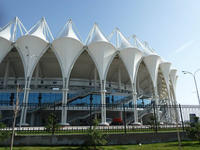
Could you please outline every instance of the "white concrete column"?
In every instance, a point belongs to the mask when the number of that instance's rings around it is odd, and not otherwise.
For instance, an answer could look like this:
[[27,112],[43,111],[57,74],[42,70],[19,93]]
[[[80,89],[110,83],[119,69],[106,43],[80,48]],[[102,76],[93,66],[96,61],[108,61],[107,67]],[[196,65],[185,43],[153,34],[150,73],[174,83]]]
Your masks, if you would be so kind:
[[118,83],[119,89],[121,92],[121,71],[119,66],[118,71]]
[[175,118],[178,123],[180,120],[179,112],[178,108],[179,110],[176,98],[176,93],[175,95],[174,86],[172,89],[172,93],[173,101],[175,109]]
[[27,108],[29,94],[30,88],[30,79],[28,76],[26,80],[25,78],[25,84],[24,93],[23,104],[22,102],[23,106],[21,112],[20,122],[19,126],[21,127],[22,126],[28,126],[28,124],[26,122]]
[[160,114],[158,104],[159,106],[159,100],[158,91],[157,87],[154,87],[154,94],[155,104],[156,116],[157,122],[160,122]]
[[34,87],[37,88],[38,87],[38,83],[39,71],[39,63],[36,67],[35,78],[34,83]]
[[172,107],[171,99],[170,92],[168,89],[168,98],[167,105],[168,109],[167,107],[168,111],[168,115],[167,113],[168,117],[167,115],[168,118],[167,119],[168,123],[172,123],[173,121]]
[[94,68],[94,88],[96,92],[97,80],[97,70],[98,69]]
[[101,121],[100,125],[104,125],[105,126],[109,125],[106,121],[106,94],[105,83],[103,79],[101,82]]
[[29,93],[31,89],[29,87],[27,88],[26,97],[26,103],[25,101],[26,105],[26,106],[24,110],[24,117],[22,123],[25,127],[26,126],[29,124],[26,123],[27,109],[28,105]]
[[63,89],[63,93],[62,104],[62,108],[61,121],[61,125],[65,126],[68,125],[70,124],[68,123],[67,122],[67,102],[68,96],[67,98],[68,94],[68,89]]
[[135,83],[132,83],[132,100],[134,108],[134,121],[133,125],[137,125],[135,126],[140,125],[142,124],[138,121],[138,117],[137,102],[137,94],[136,90],[137,92],[136,87],[136,82],[137,82],[135,78]]
[[171,107],[169,100],[167,102],[167,122],[170,123],[172,122],[171,118],[172,120],[171,113],[171,109],[170,111]]
[[63,91],[62,104],[62,108],[61,119],[61,123],[60,124],[64,126],[66,126],[70,124],[68,123],[67,122],[67,106],[68,92],[69,91],[67,87],[68,87],[68,85],[67,78],[64,78],[63,83]]
[[6,65],[4,77],[4,83],[3,87],[6,88],[7,84],[8,77],[9,73],[10,63],[9,59],[6,63]]
[[137,104],[137,92],[134,90],[133,89],[132,95],[133,99],[134,111],[134,124],[138,124],[139,122],[138,121],[138,117]]
[[169,91],[170,97],[170,101],[172,108],[171,106],[171,111],[172,117],[171,115],[172,119],[171,117],[172,121],[173,122],[171,123],[176,124],[176,117],[175,112],[176,114],[175,108],[174,110],[175,104],[173,98],[173,96],[171,90]]

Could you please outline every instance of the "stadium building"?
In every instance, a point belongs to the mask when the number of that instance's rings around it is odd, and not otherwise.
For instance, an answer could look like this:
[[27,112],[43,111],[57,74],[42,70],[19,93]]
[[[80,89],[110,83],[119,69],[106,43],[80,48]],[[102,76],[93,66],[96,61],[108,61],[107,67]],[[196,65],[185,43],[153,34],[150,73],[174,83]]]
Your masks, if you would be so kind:
[[124,117],[122,113],[126,107],[126,123],[135,125],[144,124],[152,114],[149,108],[159,105],[161,106],[156,108],[156,115],[159,122],[168,123],[173,123],[175,120],[174,112],[162,106],[176,105],[176,96],[175,92],[177,76],[177,69],[171,69],[171,62],[165,62],[146,42],[142,42],[135,35],[128,39],[116,28],[107,38],[95,23],[90,31],[85,43],[82,40],[71,20],[68,21],[55,39],[52,35],[50,30],[44,18],[43,18],[28,31],[17,17],[15,19],[0,29],[0,101],[1,105],[0,109],[2,117],[1,120],[9,124],[17,96],[16,93],[17,84],[22,88],[19,94],[20,106],[20,111],[17,117],[18,124],[22,126],[41,126],[45,124],[45,121],[51,111],[55,111],[61,125],[87,125],[88,116],[96,117],[100,119],[101,125],[108,125],[111,120]]

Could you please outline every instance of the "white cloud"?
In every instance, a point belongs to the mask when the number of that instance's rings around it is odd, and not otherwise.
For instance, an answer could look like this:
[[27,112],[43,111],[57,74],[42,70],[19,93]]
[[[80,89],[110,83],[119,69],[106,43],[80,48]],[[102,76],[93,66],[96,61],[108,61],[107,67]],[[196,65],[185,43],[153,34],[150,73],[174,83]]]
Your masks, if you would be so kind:
[[185,49],[191,46],[195,43],[195,40],[191,40],[185,43],[174,51],[174,54],[176,54],[180,53],[185,50],[187,50]]

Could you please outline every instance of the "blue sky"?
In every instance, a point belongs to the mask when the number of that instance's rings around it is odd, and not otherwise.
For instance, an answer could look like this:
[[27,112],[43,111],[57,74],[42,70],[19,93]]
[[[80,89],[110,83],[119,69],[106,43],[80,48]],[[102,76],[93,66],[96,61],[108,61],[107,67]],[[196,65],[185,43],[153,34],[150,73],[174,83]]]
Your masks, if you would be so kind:
[[[42,17],[44,16],[46,19],[54,36],[56,36],[59,31],[70,17],[75,24],[83,40],[85,40],[89,31],[94,23],[97,22],[104,33],[106,35],[110,34],[115,27],[118,27],[124,35],[129,36],[133,34],[137,34],[138,38],[148,42],[162,58],[173,63],[173,68],[178,69],[179,80],[177,86],[177,99],[180,104],[198,104],[193,80],[190,75],[183,75],[180,71],[185,70],[193,72],[200,67],[200,0],[169,0],[165,1],[157,0],[0,0],[0,26],[3,26],[16,16],[18,16],[26,27],[28,29]],[[197,81],[200,89],[200,71],[197,75]]]

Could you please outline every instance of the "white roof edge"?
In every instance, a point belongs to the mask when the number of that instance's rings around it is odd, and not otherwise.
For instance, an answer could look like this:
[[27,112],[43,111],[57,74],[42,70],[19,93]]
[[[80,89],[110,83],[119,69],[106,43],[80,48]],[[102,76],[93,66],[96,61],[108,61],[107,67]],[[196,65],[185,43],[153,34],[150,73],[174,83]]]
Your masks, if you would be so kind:
[[20,32],[20,36],[22,36],[27,33],[27,30],[26,29],[18,17],[15,17],[15,18],[2,28],[1,27],[0,33],[0,37],[1,37],[8,40],[13,42],[16,41],[16,37],[18,29]]
[[[69,19],[61,30],[56,38],[57,39],[63,37],[67,37],[75,39],[81,42],[82,44],[82,40],[80,35],[77,30],[76,31],[75,25],[72,21],[72,19]],[[74,29],[75,27],[75,31]]]
[[105,42],[110,43],[104,35],[97,24],[98,23],[94,23],[94,24],[88,35],[87,39],[86,40],[86,45],[88,45],[92,43],[101,41]]
[[[112,44],[118,49],[122,49],[130,47],[133,47],[126,37],[125,37],[119,29],[119,28],[116,27],[111,33],[108,37],[107,39],[108,39],[110,43],[112,43],[111,40],[112,38],[116,38],[115,39],[114,41],[117,42]],[[113,36],[117,35],[116,36],[116,37]]]
[[31,35],[39,38],[44,40],[45,41],[49,42],[54,40],[53,36],[50,30],[45,18],[43,16],[36,24],[32,26],[30,30],[28,31],[26,35]]
[[168,61],[163,61],[161,58],[161,63],[159,64],[164,64],[169,63],[167,64],[172,64],[172,63]]

